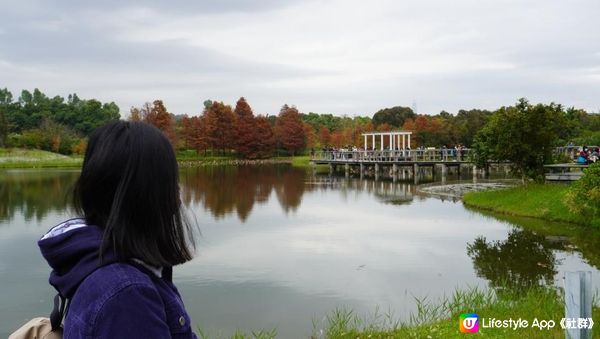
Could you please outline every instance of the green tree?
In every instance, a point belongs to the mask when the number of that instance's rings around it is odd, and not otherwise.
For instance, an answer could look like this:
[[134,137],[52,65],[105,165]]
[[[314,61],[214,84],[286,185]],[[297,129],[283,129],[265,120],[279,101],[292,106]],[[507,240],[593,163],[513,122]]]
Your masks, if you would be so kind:
[[526,177],[541,181],[545,178],[543,165],[552,162],[552,152],[558,141],[559,132],[563,126],[564,114],[562,106],[552,103],[548,105],[540,104],[532,105],[522,97],[515,106],[503,107],[493,113],[486,125],[477,133],[474,143],[474,161],[480,166],[484,166],[491,161],[507,161],[511,163],[513,171],[522,177],[524,182]]
[[4,110],[1,106],[0,109],[0,147],[6,147],[6,143],[8,132],[8,123],[5,115]]
[[394,127],[402,127],[406,119],[415,119],[416,115],[410,107],[395,106],[391,108],[385,108],[378,111],[374,114],[372,119],[373,123],[376,127],[382,124],[386,123]]
[[589,166],[589,168],[585,169],[582,178],[573,183],[565,197],[565,203],[572,212],[583,215],[588,215],[592,219],[600,217],[600,163],[596,163]]
[[5,88],[0,90],[0,147],[5,147],[9,128],[7,117],[7,112],[11,108],[13,104],[12,93]]

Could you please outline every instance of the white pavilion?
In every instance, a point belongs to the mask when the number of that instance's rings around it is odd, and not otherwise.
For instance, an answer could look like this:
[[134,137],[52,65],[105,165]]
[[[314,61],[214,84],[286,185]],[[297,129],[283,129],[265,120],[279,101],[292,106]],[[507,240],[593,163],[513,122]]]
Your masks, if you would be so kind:
[[367,150],[369,149],[369,139],[371,139],[371,149],[375,149],[376,143],[376,137],[380,138],[380,149],[384,151],[385,139],[386,136],[388,141],[389,140],[388,144],[392,150],[397,149],[411,149],[411,138],[412,132],[406,131],[392,131],[388,132],[377,132],[363,133],[362,135],[364,138],[364,149]]

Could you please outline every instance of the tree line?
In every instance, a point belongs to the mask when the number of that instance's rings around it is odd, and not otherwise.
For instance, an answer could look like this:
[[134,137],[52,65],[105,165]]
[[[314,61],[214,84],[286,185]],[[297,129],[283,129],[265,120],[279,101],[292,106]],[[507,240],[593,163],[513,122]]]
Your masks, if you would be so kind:
[[119,108],[114,102],[103,103],[95,99],[84,100],[79,98],[76,94],[69,94],[66,100],[60,96],[49,97],[36,88],[33,92],[22,90],[20,96],[15,99],[10,91],[5,88],[0,90],[0,147],[21,147],[43,149],[65,154],[80,153],[85,149],[85,137],[97,127],[111,120],[120,118]]
[[[369,116],[337,116],[332,114],[302,113],[294,106],[284,104],[276,115],[255,114],[247,100],[242,96],[233,107],[220,101],[205,100],[197,115],[177,115],[170,112],[162,100],[156,100],[130,109],[126,119],[151,123],[163,131],[177,150],[192,149],[200,153],[235,153],[242,157],[251,159],[271,157],[276,154],[286,154],[295,155],[315,150],[356,146],[361,147],[363,143],[362,133],[376,131],[405,130],[413,132],[412,141],[413,147],[451,147],[458,144],[468,147],[479,147],[483,155],[490,155],[493,147],[484,148],[484,142],[502,144],[491,136],[499,133],[487,125],[496,125],[498,130],[515,132],[517,127],[527,124],[535,124],[527,128],[541,129],[550,124],[555,134],[547,134],[542,138],[553,145],[580,144],[600,144],[600,120],[597,114],[588,113],[582,109],[568,108],[554,104],[540,106],[536,109],[523,98],[515,104],[492,111],[478,109],[460,110],[455,114],[444,111],[434,115],[418,114],[408,107],[398,106],[382,109]],[[38,148],[66,154],[83,152],[87,137],[93,129],[111,120],[122,118],[118,107],[114,102],[103,103],[95,99],[81,99],[75,94],[68,95],[66,99],[59,96],[49,97],[36,88],[33,92],[24,89],[17,99],[6,89],[0,89],[0,146]],[[531,113],[548,111],[555,112],[544,117],[527,120]],[[526,132],[520,139],[505,132],[505,137],[527,142]],[[522,120],[517,119],[509,112],[521,112]],[[511,126],[509,121],[519,121]],[[547,140],[550,135],[554,140]]]

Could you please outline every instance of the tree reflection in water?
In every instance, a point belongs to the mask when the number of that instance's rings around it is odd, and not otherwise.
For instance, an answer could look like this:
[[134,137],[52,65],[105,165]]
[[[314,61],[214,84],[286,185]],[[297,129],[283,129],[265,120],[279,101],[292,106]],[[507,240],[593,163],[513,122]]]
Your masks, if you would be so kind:
[[467,245],[467,253],[472,259],[476,273],[479,277],[487,279],[492,287],[501,290],[505,288],[518,291],[542,284],[547,285],[552,283],[557,272],[556,268],[557,262],[553,252],[555,245],[548,241],[545,237],[526,230],[513,229],[509,232],[507,240],[487,242],[485,237],[478,237],[471,243]]
[[255,203],[266,203],[274,190],[284,212],[295,211],[300,205],[305,188],[305,181],[306,171],[286,166],[215,166],[184,169],[181,173],[182,198],[185,205],[193,203],[200,204],[216,218],[221,218],[235,211],[242,222],[246,220],[253,208]]
[[68,194],[79,174],[79,171],[64,171],[13,170],[9,171],[0,171],[0,222],[10,222],[15,216],[15,214],[22,214],[25,220],[29,221],[35,218],[36,221],[41,221],[50,211],[62,212],[71,206],[70,200]]

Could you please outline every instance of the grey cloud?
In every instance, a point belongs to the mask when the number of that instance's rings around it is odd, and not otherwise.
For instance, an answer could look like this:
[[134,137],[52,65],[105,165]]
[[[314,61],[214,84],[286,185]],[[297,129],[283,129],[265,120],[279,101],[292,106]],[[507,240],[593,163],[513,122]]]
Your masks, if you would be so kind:
[[92,11],[96,10],[102,12],[111,11],[120,9],[139,8],[146,8],[155,10],[162,13],[183,14],[207,14],[241,12],[255,12],[272,10],[290,6],[301,0],[217,0],[213,1],[195,0],[178,0],[174,1],[164,0],[105,0],[101,1],[93,0],[65,0],[57,1],[33,0],[31,1],[22,1],[18,3],[12,3],[0,4],[0,10],[6,11],[33,12],[37,9],[41,11],[50,11],[56,13],[76,13],[80,11]]

